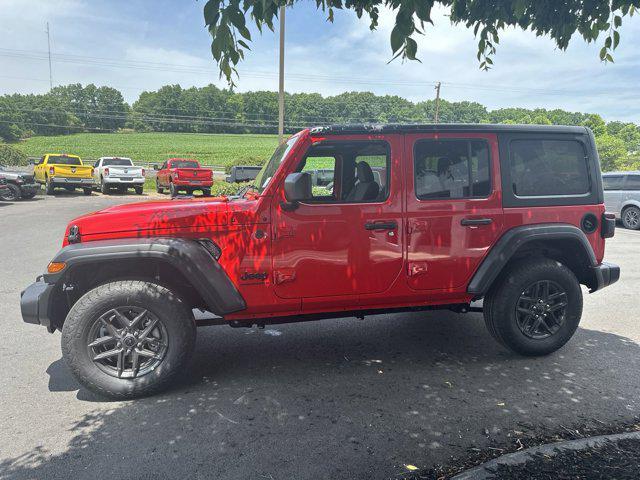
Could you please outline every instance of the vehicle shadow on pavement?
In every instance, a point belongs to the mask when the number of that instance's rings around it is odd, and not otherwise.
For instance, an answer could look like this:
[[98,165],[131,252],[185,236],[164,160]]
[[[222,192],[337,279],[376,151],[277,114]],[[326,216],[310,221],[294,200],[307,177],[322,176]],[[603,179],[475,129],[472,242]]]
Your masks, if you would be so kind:
[[[630,373],[640,371],[640,345],[626,337],[580,328],[570,343],[558,352],[542,359],[514,356],[497,345],[487,334],[480,315],[463,316],[443,312],[373,317],[364,321],[344,319],[315,323],[272,326],[263,330],[201,329],[191,370],[172,391],[151,398],[106,404],[68,426],[73,435],[63,453],[52,453],[38,446],[24,455],[0,460],[0,478],[161,478],[237,478],[354,479],[401,478],[405,463],[424,466],[447,461],[451,455],[464,456],[470,447],[485,448],[492,442],[513,442],[514,432],[541,427],[559,429],[590,420],[608,423],[633,419],[639,412],[640,384]],[[48,369],[51,391],[71,391],[79,388],[62,362],[57,360]],[[102,401],[81,389],[77,398]]]

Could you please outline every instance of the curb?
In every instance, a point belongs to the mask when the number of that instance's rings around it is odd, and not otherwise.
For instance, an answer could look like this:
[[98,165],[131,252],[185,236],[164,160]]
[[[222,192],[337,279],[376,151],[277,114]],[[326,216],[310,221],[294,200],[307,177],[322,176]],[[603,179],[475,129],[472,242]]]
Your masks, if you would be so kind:
[[526,449],[521,451],[503,455],[471,469],[465,471],[451,478],[451,480],[487,480],[497,478],[488,470],[495,469],[500,465],[515,465],[522,464],[530,460],[534,454],[540,454],[552,456],[557,454],[559,450],[580,450],[597,446],[610,442],[627,439],[635,439],[640,440],[640,431],[617,434],[597,436],[542,445]]

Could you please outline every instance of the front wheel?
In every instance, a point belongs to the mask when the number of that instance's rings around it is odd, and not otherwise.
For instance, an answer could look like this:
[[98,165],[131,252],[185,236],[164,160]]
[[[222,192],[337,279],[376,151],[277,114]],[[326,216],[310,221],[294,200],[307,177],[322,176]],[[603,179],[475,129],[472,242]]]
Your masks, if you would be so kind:
[[640,208],[634,206],[630,206],[625,209],[622,214],[622,222],[625,228],[629,229],[636,230],[640,229]]
[[492,288],[484,302],[484,315],[486,324],[492,336],[506,347],[519,354],[530,356],[537,356],[550,354],[565,345],[576,331],[582,315],[583,301],[580,285],[573,272],[561,263],[542,257],[515,263],[505,272]]
[[184,372],[195,345],[196,329],[193,315],[183,302],[168,289],[153,283],[141,281],[117,281],[94,288],[81,297],[71,309],[62,328],[62,347],[63,355],[73,374],[82,385],[98,394],[117,399],[135,398],[152,394],[165,389],[178,374]]
[[156,191],[158,194],[162,194],[164,190],[163,189],[160,185],[158,180],[156,178]]

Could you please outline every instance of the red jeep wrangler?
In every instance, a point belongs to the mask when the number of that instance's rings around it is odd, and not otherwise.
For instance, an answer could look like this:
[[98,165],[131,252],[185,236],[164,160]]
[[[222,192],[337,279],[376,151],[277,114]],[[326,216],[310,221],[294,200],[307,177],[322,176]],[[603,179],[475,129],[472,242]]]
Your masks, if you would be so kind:
[[62,331],[62,352],[76,378],[88,388],[110,397],[129,398],[158,392],[183,370],[194,347],[197,323],[192,310],[201,308],[218,316],[206,322],[241,327],[327,318],[445,308],[461,312],[482,310],[490,333],[503,345],[522,355],[546,355],[563,346],[575,332],[582,314],[582,284],[593,292],[619,280],[619,266],[603,263],[605,239],[614,236],[614,217],[605,213],[599,163],[592,133],[583,127],[479,125],[389,125],[324,127],[301,131],[278,148],[252,184],[237,196],[121,205],[75,219],[68,225],[62,249],[50,263],[45,274],[23,292],[21,302],[23,321]]
[[159,168],[156,164],[153,169],[157,170],[156,179],[156,191],[162,194],[165,188],[169,190],[171,197],[175,197],[180,191],[184,191],[190,195],[196,190],[201,190],[204,196],[209,196],[213,182],[212,171],[207,168],[202,168],[197,160],[177,158],[171,158]]

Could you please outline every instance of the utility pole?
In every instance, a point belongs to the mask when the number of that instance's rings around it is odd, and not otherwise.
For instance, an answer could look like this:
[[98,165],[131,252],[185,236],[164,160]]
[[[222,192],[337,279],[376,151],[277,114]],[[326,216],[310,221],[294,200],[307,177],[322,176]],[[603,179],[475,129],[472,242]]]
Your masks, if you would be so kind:
[[49,71],[50,89],[54,88],[53,87],[52,74],[52,67],[51,52],[50,33],[49,22],[46,23],[47,28],[46,29],[48,45],[48,53],[49,67]]
[[440,98],[441,86],[441,82],[438,82],[435,87],[436,92],[435,109],[435,124],[439,124],[439,114]]
[[280,17],[279,60],[279,117],[278,126],[279,144],[284,143],[284,53],[285,41],[284,43],[285,35],[285,7],[284,5],[280,7],[279,15]]

